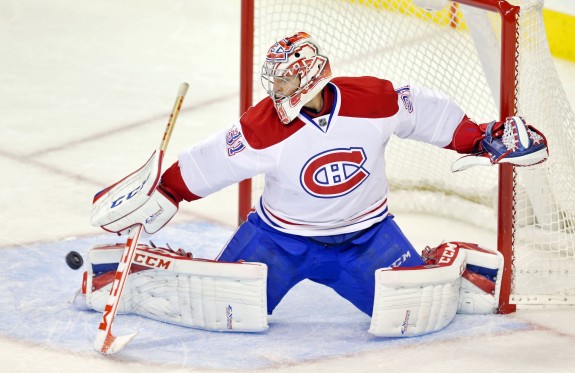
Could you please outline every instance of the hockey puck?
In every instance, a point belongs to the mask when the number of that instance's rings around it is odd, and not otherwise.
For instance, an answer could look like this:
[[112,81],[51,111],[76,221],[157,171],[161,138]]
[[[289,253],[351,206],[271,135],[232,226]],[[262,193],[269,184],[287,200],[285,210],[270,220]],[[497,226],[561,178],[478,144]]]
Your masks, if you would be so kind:
[[69,267],[74,270],[76,270],[80,268],[83,264],[83,262],[84,262],[82,257],[79,253],[75,251],[70,251],[66,256],[66,262]]

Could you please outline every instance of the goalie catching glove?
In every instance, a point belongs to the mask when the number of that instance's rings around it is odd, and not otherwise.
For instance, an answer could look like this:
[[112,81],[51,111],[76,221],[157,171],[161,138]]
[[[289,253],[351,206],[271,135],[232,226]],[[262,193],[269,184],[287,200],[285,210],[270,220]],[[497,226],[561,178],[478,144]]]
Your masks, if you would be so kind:
[[466,142],[468,135],[463,133],[468,130],[474,131],[472,122],[465,116],[454,135],[454,140],[450,147],[460,152],[474,152],[455,161],[452,165],[452,172],[461,171],[477,165],[487,165],[508,163],[517,166],[531,166],[545,161],[548,157],[547,141],[543,134],[532,126],[525,123],[520,116],[509,117],[503,122],[492,122],[479,125],[478,130],[483,132],[479,137],[473,140],[472,149],[464,149],[457,141]]

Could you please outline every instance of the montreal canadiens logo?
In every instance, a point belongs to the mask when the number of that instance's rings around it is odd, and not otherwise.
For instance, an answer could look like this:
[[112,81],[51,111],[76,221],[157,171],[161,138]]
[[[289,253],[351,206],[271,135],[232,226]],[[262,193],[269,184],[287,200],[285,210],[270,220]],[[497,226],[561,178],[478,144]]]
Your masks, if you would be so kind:
[[276,63],[286,62],[288,58],[288,54],[293,51],[294,45],[287,40],[283,39],[272,46],[269,50],[266,57],[266,61]]
[[313,196],[321,198],[333,198],[341,196],[351,192],[364,182],[370,174],[363,166],[367,158],[362,148],[334,149],[318,154],[305,163],[300,175],[300,181],[302,186],[306,192]]

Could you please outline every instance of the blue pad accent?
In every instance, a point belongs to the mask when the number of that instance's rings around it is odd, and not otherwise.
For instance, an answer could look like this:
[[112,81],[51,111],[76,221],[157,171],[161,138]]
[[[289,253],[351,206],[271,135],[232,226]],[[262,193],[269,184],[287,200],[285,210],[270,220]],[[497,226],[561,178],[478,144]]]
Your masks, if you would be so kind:
[[108,263],[92,264],[92,271],[95,277],[108,272],[116,272],[118,267],[119,263],[115,262],[117,263]]
[[471,265],[467,264],[466,268],[471,271],[482,275],[490,279],[490,280],[494,281],[497,275],[498,271],[498,269],[494,269],[482,267],[475,265]]

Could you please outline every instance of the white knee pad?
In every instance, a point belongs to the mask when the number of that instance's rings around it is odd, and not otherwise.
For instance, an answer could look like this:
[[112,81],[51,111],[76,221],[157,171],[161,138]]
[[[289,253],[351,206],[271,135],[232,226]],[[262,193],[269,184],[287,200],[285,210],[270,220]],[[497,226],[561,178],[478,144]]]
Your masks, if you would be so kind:
[[437,247],[426,249],[423,254],[424,259],[428,265],[409,268],[385,268],[376,271],[376,285],[373,314],[369,332],[377,336],[396,337],[421,335],[440,330],[450,323],[456,313],[475,314],[489,314],[497,311],[503,266],[503,258],[501,253],[483,248],[476,244],[461,242],[447,242]]
[[376,283],[373,313],[369,332],[377,336],[392,337],[408,337],[421,335],[441,330],[453,320],[457,311],[461,279],[461,275],[465,269],[465,253],[455,246],[443,249],[439,256],[438,264],[404,268],[400,267],[380,269],[376,271]]

